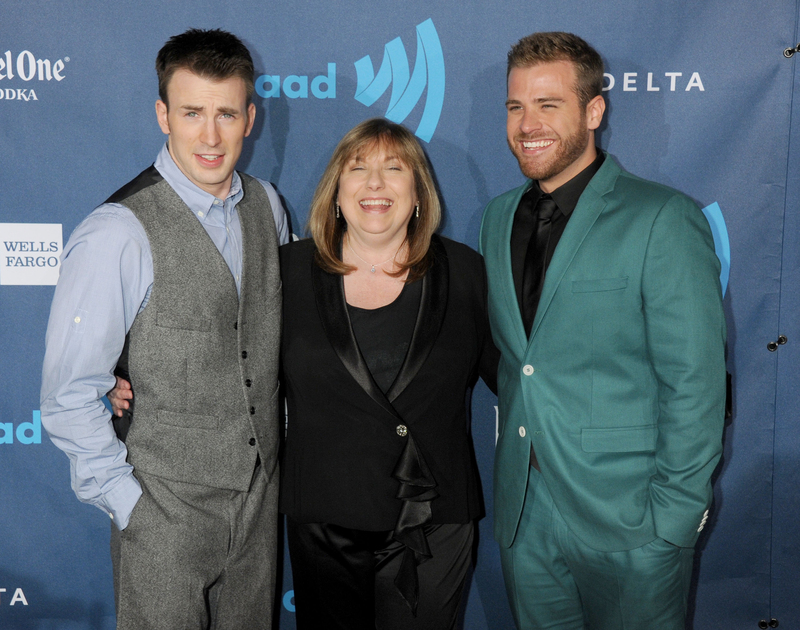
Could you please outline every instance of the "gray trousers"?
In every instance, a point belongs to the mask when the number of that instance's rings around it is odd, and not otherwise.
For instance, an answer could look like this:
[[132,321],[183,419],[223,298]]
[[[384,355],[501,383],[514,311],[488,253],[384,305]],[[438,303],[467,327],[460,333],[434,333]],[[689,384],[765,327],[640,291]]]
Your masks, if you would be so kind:
[[260,464],[255,471],[249,492],[240,492],[166,480],[136,471],[143,493],[133,511],[128,527],[121,532],[112,524],[111,546],[118,630],[269,630],[272,621],[276,564],[278,473],[269,484]]

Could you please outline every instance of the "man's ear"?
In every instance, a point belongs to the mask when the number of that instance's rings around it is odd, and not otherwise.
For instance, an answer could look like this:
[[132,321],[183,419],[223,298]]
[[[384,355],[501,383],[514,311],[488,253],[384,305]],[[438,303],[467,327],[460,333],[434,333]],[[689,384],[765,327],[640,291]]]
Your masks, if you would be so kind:
[[587,126],[589,130],[595,130],[600,126],[606,107],[605,101],[602,95],[598,95],[591,100],[587,105],[586,110]]
[[168,114],[168,106],[160,99],[156,101],[155,106],[158,123],[163,133],[169,135],[170,131],[169,127]]
[[255,104],[251,102],[247,108],[247,115],[248,119],[246,128],[244,136],[247,137],[250,133],[252,129],[255,120],[256,114],[256,109]]

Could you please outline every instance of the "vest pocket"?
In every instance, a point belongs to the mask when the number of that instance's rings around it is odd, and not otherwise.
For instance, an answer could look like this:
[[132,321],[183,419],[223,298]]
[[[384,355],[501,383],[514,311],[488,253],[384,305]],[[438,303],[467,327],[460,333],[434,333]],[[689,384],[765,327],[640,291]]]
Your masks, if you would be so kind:
[[201,331],[202,332],[210,330],[211,324],[210,317],[201,312],[188,315],[166,311],[158,311],[156,315],[156,325],[161,327],[173,329]]
[[190,429],[200,429],[217,430],[219,426],[218,416],[213,416],[163,410],[158,410],[157,413],[158,422],[167,425]]
[[607,428],[585,428],[581,430],[581,447],[584,452],[646,452],[655,450],[657,435],[657,426],[654,424],[637,427]]

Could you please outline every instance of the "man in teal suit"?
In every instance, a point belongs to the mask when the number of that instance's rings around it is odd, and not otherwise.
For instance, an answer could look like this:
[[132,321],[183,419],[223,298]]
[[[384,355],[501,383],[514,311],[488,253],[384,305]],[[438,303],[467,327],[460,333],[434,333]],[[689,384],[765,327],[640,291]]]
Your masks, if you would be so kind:
[[489,278],[490,317],[494,339],[502,353],[498,377],[500,421],[494,473],[494,524],[512,611],[519,628],[680,630],[684,627],[695,541],[707,520],[712,497],[710,478],[720,456],[725,394],[725,328],[717,260],[708,223],[695,203],[681,193],[627,173],[595,146],[595,134],[606,108],[602,95],[603,65],[598,53],[581,39],[568,33],[536,33],[518,42],[508,55],[507,141],[529,182],[494,199],[485,210],[480,240]]

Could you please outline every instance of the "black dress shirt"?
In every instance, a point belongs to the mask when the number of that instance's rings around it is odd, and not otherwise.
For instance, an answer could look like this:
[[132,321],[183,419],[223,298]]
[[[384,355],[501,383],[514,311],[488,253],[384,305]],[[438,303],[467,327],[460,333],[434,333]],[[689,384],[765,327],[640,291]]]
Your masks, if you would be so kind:
[[[596,159],[587,167],[572,179],[550,193],[558,207],[552,218],[548,248],[545,260],[545,271],[549,266],[553,254],[584,189],[603,163],[605,155],[598,147]],[[521,308],[524,264],[529,241],[531,237],[534,223],[524,214],[533,209],[543,193],[539,187],[538,182],[534,181],[517,208],[512,227],[510,245],[512,272],[518,303]],[[530,207],[525,197],[529,197]]]

